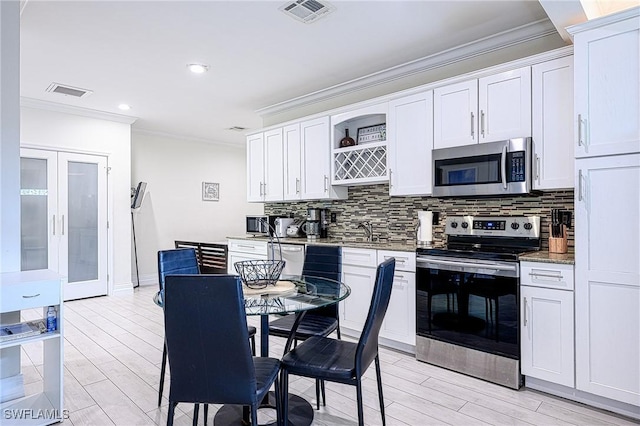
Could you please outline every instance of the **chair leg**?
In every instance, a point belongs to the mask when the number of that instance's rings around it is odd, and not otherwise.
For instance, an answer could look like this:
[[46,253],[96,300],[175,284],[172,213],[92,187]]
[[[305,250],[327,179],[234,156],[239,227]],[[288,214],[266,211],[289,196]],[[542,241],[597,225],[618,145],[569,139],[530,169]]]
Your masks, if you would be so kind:
[[251,405],[251,424],[252,426],[256,426],[258,425],[257,418],[257,411],[258,405],[259,404],[255,403]]
[[172,401],[169,401],[169,407],[167,417],[167,426],[172,426],[174,418],[176,403]]
[[281,393],[282,389],[277,376],[274,383],[275,387],[276,407],[276,415],[277,419],[276,424],[279,426],[283,425],[282,418],[282,397]]
[[281,395],[282,409],[281,407],[282,415],[282,420],[284,425],[288,425],[288,373],[286,370],[282,370],[281,375],[281,385],[282,391]]
[[163,353],[162,358],[161,371],[159,387],[158,406],[162,405],[161,404],[164,385],[164,381],[166,368],[167,356],[167,351],[166,342],[163,346]]
[[204,426],[207,426],[208,414],[208,404],[204,404]]
[[199,411],[199,404],[195,404],[194,406],[193,419],[193,423],[192,421],[193,426],[197,426]]
[[317,410],[320,410],[320,380],[316,378],[315,383],[316,396],[317,406]]
[[252,335],[250,338],[250,342],[252,354],[254,356],[256,355],[255,344],[255,335]]
[[322,402],[323,406],[326,406],[326,402],[325,385],[325,381],[323,380],[320,381],[321,390]]
[[382,425],[385,426],[386,424],[386,420],[383,393],[381,375],[379,356],[377,355],[375,358],[375,365],[377,380],[378,391],[379,397],[380,409],[382,420]]
[[363,407],[362,388],[361,377],[358,377],[356,381],[357,404],[358,418],[358,425],[360,426],[364,426],[363,415]]

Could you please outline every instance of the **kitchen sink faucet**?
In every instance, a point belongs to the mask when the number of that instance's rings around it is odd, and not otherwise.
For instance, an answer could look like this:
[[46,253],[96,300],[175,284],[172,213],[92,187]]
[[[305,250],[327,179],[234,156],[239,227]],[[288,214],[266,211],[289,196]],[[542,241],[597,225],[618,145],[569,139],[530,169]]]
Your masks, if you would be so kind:
[[362,228],[365,232],[366,241],[371,243],[373,237],[372,224],[368,221],[361,221],[357,226],[357,228]]

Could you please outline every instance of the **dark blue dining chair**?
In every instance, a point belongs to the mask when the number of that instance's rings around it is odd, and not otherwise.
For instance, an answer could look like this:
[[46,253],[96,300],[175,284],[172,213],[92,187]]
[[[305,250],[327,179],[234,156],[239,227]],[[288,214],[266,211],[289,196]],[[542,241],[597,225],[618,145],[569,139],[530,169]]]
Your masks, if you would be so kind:
[[[319,336],[326,337],[336,330],[338,339],[341,338],[339,323],[339,314],[338,303],[307,311],[297,327],[295,335],[290,336],[296,319],[296,315],[288,315],[270,322],[269,327],[270,335],[286,338],[292,337],[296,347],[298,340],[305,340],[312,336]],[[302,275],[320,277],[337,281],[341,281],[342,269],[342,251],[340,246],[309,245],[306,249]],[[324,406],[325,397],[324,382],[316,381],[316,393],[317,409],[320,409],[320,393],[322,393],[322,400]],[[339,293],[339,288],[335,289]]]
[[[172,425],[177,403],[229,404],[250,406],[251,425],[257,425],[257,408],[271,387],[275,383],[277,420],[281,423],[280,388],[278,381],[280,361],[275,358],[252,356],[249,339],[244,301],[240,278],[234,275],[170,275],[166,276],[164,306],[165,334],[171,376],[167,425]],[[197,404],[194,414],[194,425],[197,420]]]
[[[158,268],[159,290],[163,291],[165,284],[165,279],[167,275],[186,274],[199,274],[200,272],[195,248],[182,248],[180,249],[174,249],[158,251]],[[161,406],[167,359],[167,348],[165,343],[163,350],[160,381],[159,385],[158,406]],[[255,340],[256,328],[249,325],[248,330],[251,341],[252,352],[255,356]]]
[[284,415],[283,423],[288,424],[288,375],[295,375],[356,386],[358,418],[359,425],[364,425],[363,413],[362,380],[363,375],[372,362],[375,362],[380,408],[383,426],[386,424],[378,349],[378,336],[390,300],[395,266],[395,258],[391,258],[378,265],[376,279],[369,311],[360,337],[357,343],[324,337],[316,336],[310,337],[282,357],[281,370],[283,391],[282,408]]

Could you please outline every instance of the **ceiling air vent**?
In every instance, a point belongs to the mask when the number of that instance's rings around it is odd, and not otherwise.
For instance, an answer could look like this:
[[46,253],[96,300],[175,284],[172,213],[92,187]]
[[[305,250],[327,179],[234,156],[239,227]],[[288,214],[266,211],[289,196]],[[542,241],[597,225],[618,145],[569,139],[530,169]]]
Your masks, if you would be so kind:
[[310,23],[322,17],[335,10],[334,6],[325,1],[321,2],[316,0],[298,0],[293,2],[289,2],[280,7],[279,10],[299,21],[306,23]]
[[88,90],[60,84],[56,83],[52,83],[46,90],[48,92],[61,94],[66,96],[70,96],[80,98],[85,97],[93,93],[92,91]]
[[229,128],[226,130],[241,132],[248,130],[248,128],[239,126],[234,126]]

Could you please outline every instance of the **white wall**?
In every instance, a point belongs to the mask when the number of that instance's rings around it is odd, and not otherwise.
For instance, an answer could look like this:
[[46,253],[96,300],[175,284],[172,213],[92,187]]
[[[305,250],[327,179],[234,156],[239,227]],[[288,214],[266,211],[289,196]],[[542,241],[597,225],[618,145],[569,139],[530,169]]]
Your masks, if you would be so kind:
[[[245,216],[249,214],[263,214],[263,203],[246,203],[246,153],[245,146],[236,147],[175,138],[167,136],[134,131],[132,138],[132,188],[140,181],[147,182],[146,193],[142,206],[135,214],[135,222],[139,272],[141,285],[148,284],[157,285],[157,251],[174,248],[174,240],[203,242],[223,242],[229,236],[245,235]],[[202,201],[202,182],[220,183],[220,201]]]
[[110,169],[108,180],[109,196],[108,200],[110,229],[109,230],[109,273],[110,277],[109,288],[110,294],[114,291],[127,290],[132,288],[130,260],[131,256],[131,226],[130,203],[131,159],[131,135],[130,124],[68,113],[22,106],[21,111],[21,146],[25,147],[87,153],[107,156]]

